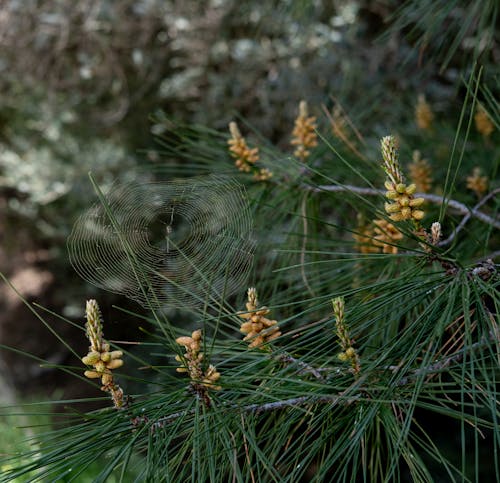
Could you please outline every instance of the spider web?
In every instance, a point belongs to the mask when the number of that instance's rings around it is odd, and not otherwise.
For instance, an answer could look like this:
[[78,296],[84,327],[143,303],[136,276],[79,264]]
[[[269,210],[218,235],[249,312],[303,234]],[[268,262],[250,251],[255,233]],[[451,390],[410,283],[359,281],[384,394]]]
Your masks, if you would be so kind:
[[197,307],[210,299],[219,300],[236,291],[244,284],[252,264],[254,243],[251,239],[252,219],[244,187],[231,178],[218,176],[167,181],[115,185],[105,197],[105,203],[96,204],[78,218],[68,239],[68,248],[71,264],[82,278],[100,288],[129,297],[143,306]]

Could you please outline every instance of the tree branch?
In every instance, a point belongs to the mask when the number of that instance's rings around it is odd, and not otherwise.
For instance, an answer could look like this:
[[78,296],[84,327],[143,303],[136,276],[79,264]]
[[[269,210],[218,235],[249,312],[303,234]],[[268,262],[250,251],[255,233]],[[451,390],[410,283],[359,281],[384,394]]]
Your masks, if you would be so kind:
[[496,188],[484,197],[474,206],[470,212],[466,214],[459,224],[448,238],[438,243],[438,246],[445,246],[452,242],[458,233],[461,231],[472,216],[472,212],[476,211],[484,204],[490,199],[494,197],[496,194],[500,193],[500,188]]
[[[399,380],[396,385],[403,386],[411,383],[411,380],[419,376],[439,372],[447,368],[451,365],[459,362],[463,359],[467,352],[472,352],[484,348],[491,342],[498,339],[498,337],[492,329],[489,333],[488,337],[484,336],[478,341],[456,353],[427,366],[415,369],[407,376],[404,377]],[[392,366],[390,369],[394,372],[400,369],[399,366]]]
[[289,354],[280,354],[276,359],[281,362],[287,364],[292,365],[296,365],[300,368],[298,372],[300,374],[307,373],[311,374],[319,380],[324,381],[325,379],[319,370],[308,364],[295,358]]
[[[464,204],[452,199],[447,199],[437,195],[426,193],[415,193],[415,197],[420,197],[429,202],[440,205],[445,204],[462,214],[467,216],[476,218],[485,223],[500,229],[500,220],[493,218],[478,210],[478,207],[499,192],[500,188],[496,188],[480,202],[474,208],[470,209]],[[301,185],[306,189],[315,192],[337,192],[342,193],[349,192],[358,194],[364,196],[385,196],[385,190],[359,187],[351,185],[321,185],[314,187],[306,185]]]
[[[333,395],[310,395],[281,400],[274,401],[266,403],[258,403],[241,406],[233,403],[229,409],[236,410],[247,413],[257,413],[267,412],[292,407],[297,407],[315,404],[329,404],[333,405],[340,404],[348,405],[358,400],[363,396],[359,393],[352,396],[346,396],[346,390]],[[491,342],[499,339],[495,331],[491,330],[488,336],[484,336],[478,341],[456,353],[427,366],[412,370],[408,375],[403,377],[396,382],[395,386],[405,386],[411,384],[416,377],[423,375],[428,375],[439,372],[461,361],[469,351],[474,351],[479,350],[487,346]],[[151,423],[151,431],[163,428],[169,423],[181,417],[185,417],[194,414],[195,409],[187,411],[183,410],[157,419]],[[277,359],[286,361],[284,362],[293,362],[302,366],[317,377],[323,378],[322,374],[314,374],[312,367],[295,359],[291,356],[284,355]],[[130,419],[134,427],[136,426],[148,423],[150,419],[146,416],[141,416]],[[402,368],[399,366],[390,366],[382,369],[395,373]],[[359,387],[359,381],[356,382]]]

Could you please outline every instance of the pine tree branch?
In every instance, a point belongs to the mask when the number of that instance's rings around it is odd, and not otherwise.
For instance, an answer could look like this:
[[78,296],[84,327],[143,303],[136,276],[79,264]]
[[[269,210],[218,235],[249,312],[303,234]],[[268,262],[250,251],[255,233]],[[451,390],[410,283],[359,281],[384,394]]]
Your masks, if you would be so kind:
[[[262,413],[292,407],[299,407],[317,404],[329,404],[334,405],[338,404],[349,405],[363,397],[361,393],[351,396],[346,396],[346,390],[337,394],[329,395],[310,395],[274,401],[267,403],[256,403],[243,406],[231,405],[231,409],[238,410],[244,413]],[[493,341],[498,341],[498,334],[492,329],[488,336],[484,336],[478,341],[456,353],[427,366],[412,370],[408,375],[403,377],[396,382],[395,386],[406,386],[412,384],[417,377],[429,375],[440,372],[454,364],[461,362],[468,352],[473,352],[485,348]],[[195,413],[194,409],[187,411],[181,411],[156,419],[149,428],[153,431],[164,427],[169,423],[181,417],[186,417]],[[297,364],[313,374],[323,379],[320,373],[314,374],[317,370],[308,365],[297,360],[291,356],[285,354],[277,359]],[[131,419],[133,426],[149,423],[149,418],[142,416]],[[400,370],[401,366],[389,366],[382,369],[395,373]],[[359,379],[355,384],[360,387]]]
[[[481,221],[496,228],[500,228],[500,220],[495,219],[477,209],[477,204],[474,208],[470,209],[464,204],[452,199],[447,199],[437,195],[426,193],[415,193],[415,197],[423,198],[427,201],[438,205],[445,204],[462,214],[467,216],[476,218]],[[341,193],[348,192],[355,193],[364,196],[384,196],[386,191],[370,188],[364,188],[351,185],[321,185],[314,187],[302,184],[303,188],[315,192],[337,192]],[[484,203],[491,197],[500,191],[500,187],[488,194]],[[483,204],[482,202],[479,206]]]
[[319,370],[308,364],[295,358],[289,354],[280,354],[276,359],[281,362],[287,364],[291,365],[295,365],[299,367],[299,374],[309,373],[319,380],[324,381],[325,379]]
[[[489,333],[488,337],[484,336],[478,341],[454,354],[427,366],[412,370],[410,374],[397,381],[396,385],[401,386],[407,385],[411,383],[413,379],[417,378],[418,376],[436,373],[436,372],[440,372],[448,367],[461,361],[468,352],[473,352],[485,348],[493,341],[498,341],[498,334],[491,330]],[[390,368],[394,373],[401,368],[398,366],[391,366]]]
[[476,261],[476,264],[490,260],[494,260],[499,257],[500,257],[500,250],[496,250],[496,251],[490,253],[482,257]]
[[299,407],[304,405],[319,404],[328,404],[335,405],[341,403],[345,405],[349,405],[361,398],[361,395],[346,397],[343,392],[335,395],[309,396],[302,396],[284,400],[274,401],[269,403],[248,405],[241,408],[245,412],[259,413],[277,410],[289,407]]
[[440,242],[439,242],[438,246],[445,246],[451,243],[459,232],[463,229],[466,224],[472,217],[472,212],[476,211],[484,204],[490,199],[494,197],[496,194],[500,193],[500,188],[497,188],[485,196],[474,206],[470,212],[466,214],[459,224],[448,238]]
[[[259,403],[247,405],[242,407],[233,404],[230,409],[235,410],[239,410],[243,413],[259,413],[272,411],[292,407],[298,407],[316,404],[328,404],[335,405],[339,403],[347,405],[352,403],[361,398],[361,395],[351,396],[348,397],[344,396],[345,391],[335,395],[325,395],[317,396],[311,395],[292,398],[283,400],[279,400],[268,403],[259,404]],[[150,430],[153,431],[163,428],[168,424],[179,418],[189,416],[195,414],[195,409],[187,411],[180,411],[157,419],[151,423]],[[131,419],[132,424],[135,428],[140,425],[146,424],[151,420],[146,416],[139,416]]]

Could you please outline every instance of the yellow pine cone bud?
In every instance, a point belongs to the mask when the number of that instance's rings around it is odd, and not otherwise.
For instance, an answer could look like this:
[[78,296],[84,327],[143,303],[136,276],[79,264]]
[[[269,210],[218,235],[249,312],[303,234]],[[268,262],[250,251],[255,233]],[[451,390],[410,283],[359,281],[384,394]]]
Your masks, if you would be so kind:
[[343,362],[347,361],[349,357],[347,356],[346,352],[340,352],[337,356],[339,360]]
[[94,371],[88,370],[84,372],[85,377],[92,379],[98,378],[102,376],[102,373]]
[[404,192],[408,195],[413,195],[416,191],[416,184],[413,183],[409,185],[404,189]]
[[203,372],[202,365],[204,354],[199,351],[201,345],[202,335],[202,331],[198,329],[192,332],[191,337],[183,336],[176,339],[176,343],[185,347],[186,351],[184,355],[184,359],[178,355],[175,356],[175,360],[183,365],[176,368],[176,372],[181,373],[187,373],[191,380],[192,386],[199,389],[200,385],[215,390],[220,390],[221,386],[214,386],[213,383],[220,378],[220,374],[216,371],[215,366],[210,365],[205,373]]
[[277,338],[281,335],[281,332],[277,329],[275,329],[270,332],[267,332],[266,334],[266,338],[268,342]]
[[240,325],[240,332],[246,335],[243,340],[246,341],[251,341],[249,345],[250,348],[261,346],[267,342],[273,340],[281,335],[276,320],[271,320],[265,317],[270,311],[265,307],[257,308],[258,302],[256,289],[252,287],[248,289],[248,300],[246,304],[247,313],[238,313],[240,318],[247,320]]
[[123,352],[118,350],[114,351],[113,351],[109,354],[111,355],[111,359],[117,359],[123,356]]
[[98,362],[101,358],[101,354],[99,352],[91,351],[93,352],[89,352],[89,354],[81,359],[84,364],[87,365],[93,365]]
[[396,203],[392,204],[388,203],[385,203],[385,210],[388,214],[400,212],[400,206]]
[[213,365],[209,365],[209,366],[205,374],[205,378],[204,381],[210,384],[214,383],[215,382],[220,379],[221,375],[220,374]]
[[86,304],[86,334],[91,344],[88,354],[81,359],[85,365],[93,366],[93,370],[86,370],[84,373],[85,377],[92,379],[101,378],[102,390],[110,393],[115,407],[120,409],[123,405],[123,391],[114,381],[113,375],[111,371],[120,367],[123,365],[122,352],[118,350],[110,351],[110,345],[103,339],[102,320],[98,305],[95,300],[89,300]]
[[409,166],[410,178],[416,186],[417,191],[426,193],[431,190],[432,182],[432,171],[431,167],[429,163],[426,159],[422,159],[419,151],[415,150],[413,153],[413,160]]
[[102,354],[101,352],[100,359],[104,362],[109,362],[111,360],[111,356],[110,352],[103,352]]
[[[258,336],[255,337],[249,345],[249,348],[252,348],[263,347],[266,341],[263,336],[258,335]],[[248,336],[243,339],[244,340],[248,340],[250,335],[250,333]]]
[[248,310],[255,310],[257,306],[258,301],[257,300],[257,292],[255,287],[252,287],[248,289],[248,304],[250,304],[250,307],[247,306]]
[[425,215],[425,212],[421,210],[412,210],[411,215],[414,220],[419,221],[423,219]]
[[343,297],[338,297],[332,300],[333,310],[336,322],[335,327],[336,333],[339,339],[339,344],[343,351],[337,354],[338,359],[343,362],[350,361],[354,374],[358,374],[360,371],[360,366],[358,354],[352,345],[352,342],[349,334],[349,330],[345,322],[344,303]]
[[488,181],[489,181],[487,176],[481,176],[482,172],[480,167],[475,167],[472,174],[466,178],[467,188],[471,190],[475,193],[478,198],[482,197],[488,189]]
[[417,104],[415,108],[415,119],[418,127],[423,130],[428,130],[431,128],[434,117],[431,107],[427,102],[424,95],[420,94],[418,98]]
[[101,382],[103,386],[107,386],[113,383],[113,375],[110,373],[103,373],[101,378]]
[[177,338],[176,341],[177,344],[182,345],[186,348],[190,348],[194,340],[192,337],[184,336]]
[[398,222],[403,221],[406,219],[403,215],[403,214],[399,212],[392,214],[389,218],[393,221]]
[[382,248],[382,253],[394,254],[398,254],[398,247],[394,245],[403,238],[403,234],[392,224],[382,219],[373,220],[375,225],[374,232],[374,236],[373,245],[377,246]]
[[422,205],[425,201],[425,199],[423,198],[414,198],[410,200],[409,201],[409,206],[413,208],[413,207],[417,207]]
[[241,172],[250,172],[252,167],[259,159],[258,148],[249,148],[245,140],[242,136],[236,123],[232,121],[229,125],[229,129],[232,137],[228,140],[229,150],[233,158],[235,158],[235,164]]
[[348,358],[351,358],[355,356],[356,354],[356,352],[354,348],[352,347],[350,347],[346,349],[345,353]]
[[112,360],[106,364],[106,368],[110,370],[116,369],[122,366],[123,364],[123,360],[121,359],[114,359]]
[[396,183],[391,180],[387,180],[384,184],[385,188],[389,191],[386,191],[386,197],[393,203],[384,203],[385,211],[390,215],[390,219],[396,222],[411,219],[419,221],[424,217],[424,211],[414,209],[424,204],[424,198],[414,198],[413,196],[416,191],[416,185],[413,183],[407,186],[405,183]]
[[266,181],[270,179],[273,175],[273,174],[269,169],[265,168],[261,168],[258,172],[254,174],[254,179],[257,181]]
[[490,136],[494,130],[494,125],[486,111],[483,106],[479,104],[477,108],[475,116],[474,115],[476,130],[486,138]]
[[315,131],[317,126],[315,123],[317,117],[311,116],[309,118],[307,103],[302,100],[299,105],[299,114],[295,121],[295,125],[292,134],[292,138],[291,142],[292,146],[298,146],[294,152],[294,155],[303,161],[310,155],[309,149],[317,146],[317,135]]

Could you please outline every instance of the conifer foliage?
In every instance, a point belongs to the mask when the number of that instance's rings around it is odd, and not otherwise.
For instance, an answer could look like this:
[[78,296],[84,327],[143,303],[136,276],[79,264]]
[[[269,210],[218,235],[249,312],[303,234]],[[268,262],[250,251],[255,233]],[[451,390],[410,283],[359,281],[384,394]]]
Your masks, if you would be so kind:
[[[499,365],[498,287],[500,280],[493,250],[499,224],[493,201],[498,189],[479,193],[479,203],[464,190],[454,199],[449,185],[440,185],[441,194],[417,192],[416,184],[407,184],[396,137],[383,136],[378,154],[365,147],[361,158],[347,146],[345,153],[317,127],[318,146],[307,142],[308,156],[260,146],[259,169],[273,171],[273,178],[256,178],[252,161],[244,171],[240,154],[234,164],[234,143],[219,133],[183,128],[186,146],[171,153],[187,160],[196,152],[201,163],[223,175],[233,174],[246,189],[249,203],[253,207],[255,255],[251,278],[254,286],[236,296],[208,294],[203,305],[184,309],[190,328],[168,310],[168,302],[149,296],[150,324],[156,329],[152,338],[144,338],[151,350],[134,353],[103,340],[106,327],[95,299],[87,302],[86,334],[91,344],[83,362],[88,367],[84,376],[102,382],[101,390],[113,396],[106,409],[71,417],[62,427],[40,436],[32,453],[13,458],[1,481],[27,476],[36,480],[54,480],[66,474],[76,479],[92,462],[102,466],[95,481],[105,481],[112,473],[125,481],[356,481],[431,481],[439,475],[452,481],[479,479],[481,454],[494,455],[498,448],[497,382]],[[125,244],[133,272],[147,297],[150,266],[132,246]],[[436,423],[459,434],[458,451],[450,455],[446,441],[436,433]],[[120,234],[120,223],[96,185],[107,215]],[[232,123],[229,134],[242,145],[243,136]],[[134,365],[144,371],[138,379],[130,368]],[[219,163],[214,165],[213,150],[220,151]],[[175,247],[182,253],[182,239],[177,238]],[[85,368],[70,367],[77,375]],[[159,363],[147,359],[154,353]],[[452,158],[447,169],[455,169]],[[262,307],[260,297],[270,304]]]
[[[148,314],[135,314],[145,336],[142,340],[115,341],[103,339],[110,321],[103,319],[96,299],[87,301],[81,336],[90,342],[88,354],[77,354],[76,364],[58,367],[88,381],[88,397],[102,402],[101,410],[66,413],[55,428],[33,436],[33,450],[4,458],[0,481],[78,481],[90,466],[98,468],[93,481],[226,482],[485,481],[485,477],[500,480],[500,410],[497,400],[500,374],[499,269],[498,166],[491,166],[500,153],[494,141],[500,121],[498,104],[475,71],[464,85],[463,107],[450,142],[449,131],[434,128],[443,112],[434,111],[431,101],[419,94],[408,125],[393,126],[394,133],[360,130],[344,108],[317,105],[297,98],[297,115],[285,147],[277,146],[246,123],[231,121],[225,133],[205,127],[168,124],[162,142],[161,163],[146,167],[147,181],[140,187],[141,199],[158,192],[161,183],[187,173],[193,178],[179,184],[167,203],[167,217],[155,227],[156,217],[124,234],[125,221],[147,218],[136,207],[121,213],[90,176],[98,199],[99,226],[87,216],[82,237],[92,248],[84,259],[86,270],[99,272],[99,287],[131,296],[123,287],[126,279]],[[190,196],[210,176],[210,187],[230,184],[232,196],[214,194],[204,199]],[[246,261],[235,282],[233,267],[240,252]],[[175,273],[180,266],[189,268],[189,282]],[[120,270],[112,268],[120,242]],[[70,236],[70,253],[79,255],[79,249]],[[230,230],[236,218],[246,229]],[[252,219],[253,229],[247,229],[247,217]],[[153,230],[159,243],[151,244]]]

